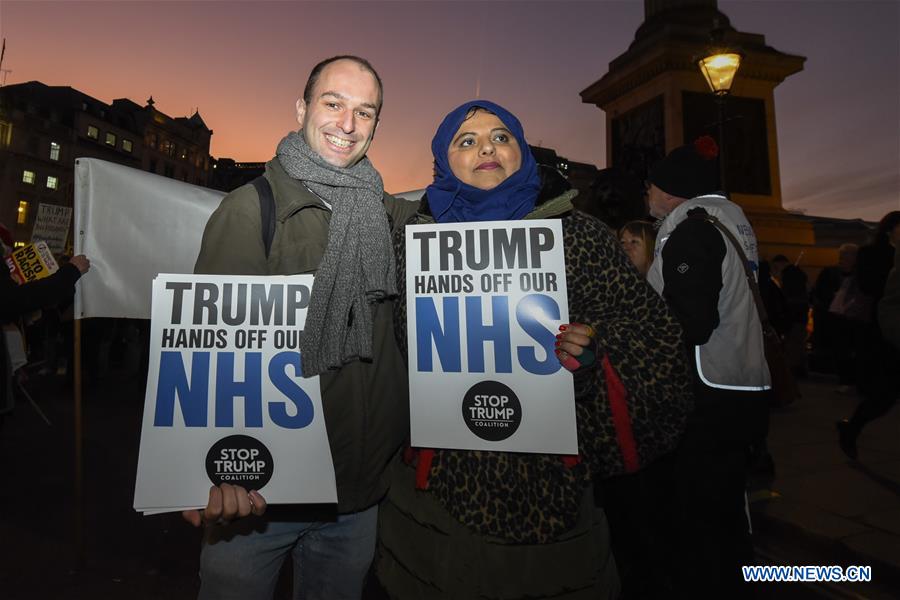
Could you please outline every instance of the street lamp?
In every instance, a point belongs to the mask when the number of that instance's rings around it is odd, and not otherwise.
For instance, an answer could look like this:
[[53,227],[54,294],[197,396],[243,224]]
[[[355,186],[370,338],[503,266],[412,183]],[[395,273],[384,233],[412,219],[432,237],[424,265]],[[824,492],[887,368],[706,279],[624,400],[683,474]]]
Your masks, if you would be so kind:
[[732,52],[713,54],[698,60],[698,65],[712,92],[718,96],[723,96],[729,93],[736,73],[740,66],[741,60],[741,54]]
[[714,53],[698,60],[697,64],[715,98],[718,108],[718,117],[720,180],[723,192],[726,190],[725,143],[724,137],[725,105],[727,96],[730,92],[736,73],[740,66],[742,57],[739,53],[726,51]]

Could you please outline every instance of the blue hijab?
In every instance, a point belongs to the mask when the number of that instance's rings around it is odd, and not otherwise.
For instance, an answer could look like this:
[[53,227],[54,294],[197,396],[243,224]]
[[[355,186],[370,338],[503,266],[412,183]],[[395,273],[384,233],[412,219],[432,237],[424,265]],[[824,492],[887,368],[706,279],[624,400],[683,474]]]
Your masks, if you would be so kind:
[[[533,210],[540,188],[540,178],[536,162],[525,139],[523,129],[518,119],[504,108],[489,101],[476,100],[465,103],[448,114],[439,127],[432,141],[432,150],[435,162],[435,178],[433,183],[427,187],[427,198],[432,214],[437,222],[444,223],[521,219]],[[476,107],[482,108],[496,115],[517,140],[522,154],[520,169],[491,190],[483,190],[462,182],[453,174],[448,161],[448,151],[453,138],[461,126],[470,110]]]

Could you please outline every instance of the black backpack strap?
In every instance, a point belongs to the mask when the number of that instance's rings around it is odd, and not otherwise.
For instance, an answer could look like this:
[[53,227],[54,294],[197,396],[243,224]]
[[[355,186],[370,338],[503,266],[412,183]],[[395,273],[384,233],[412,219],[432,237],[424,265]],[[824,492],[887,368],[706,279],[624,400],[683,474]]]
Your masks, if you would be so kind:
[[750,262],[739,241],[735,236],[719,219],[709,214],[704,210],[694,209],[688,212],[688,217],[695,219],[702,220],[716,227],[722,234],[729,241],[741,260],[747,282],[755,302],[760,320],[764,328],[769,322],[768,315],[760,293],[758,284],[750,266]]
[[257,192],[259,199],[261,220],[262,238],[264,245],[266,258],[268,258],[274,236],[276,222],[274,197],[271,186],[267,179],[261,175],[251,182]]

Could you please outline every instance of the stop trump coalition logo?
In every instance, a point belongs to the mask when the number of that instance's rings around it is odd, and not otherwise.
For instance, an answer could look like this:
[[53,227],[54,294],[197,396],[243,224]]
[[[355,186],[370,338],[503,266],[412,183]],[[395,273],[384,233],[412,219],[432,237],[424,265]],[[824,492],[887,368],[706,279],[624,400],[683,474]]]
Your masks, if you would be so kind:
[[273,456],[266,446],[256,439],[245,435],[233,435],[224,438],[215,443],[207,453],[206,462],[207,473],[213,484],[218,485],[225,483],[242,486],[247,489],[260,490],[270,481],[274,471]]
[[519,427],[522,417],[522,408],[519,399],[511,388],[499,382],[493,381],[483,381],[474,385],[466,392],[462,404],[462,414],[464,421],[471,432],[481,439],[488,441],[501,441],[507,439],[513,435]]

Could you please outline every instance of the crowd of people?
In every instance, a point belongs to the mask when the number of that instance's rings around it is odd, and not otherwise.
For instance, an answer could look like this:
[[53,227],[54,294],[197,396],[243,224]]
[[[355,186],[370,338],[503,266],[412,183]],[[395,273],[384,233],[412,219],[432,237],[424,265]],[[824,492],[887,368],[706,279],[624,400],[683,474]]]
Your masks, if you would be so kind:
[[[812,367],[837,373],[843,386],[858,385],[863,400],[852,417],[838,424],[840,447],[854,460],[862,427],[888,410],[900,391],[896,370],[900,304],[900,276],[891,269],[900,246],[900,211],[885,216],[868,247],[841,246],[839,264],[820,273],[810,291],[803,268],[780,255],[761,261],[753,228],[740,208],[719,189],[717,143],[706,136],[673,150],[650,169],[645,187],[612,169],[600,174],[609,194],[645,196],[651,219],[606,223],[572,207],[576,193],[556,170],[538,165],[528,149],[523,123],[508,109],[484,99],[465,103],[446,114],[433,137],[434,179],[419,202],[397,200],[384,192],[381,176],[367,157],[383,103],[382,81],[370,63],[357,56],[337,56],[316,64],[295,107],[300,128],[284,137],[265,169],[264,181],[274,200],[272,239],[266,239],[258,185],[245,185],[225,197],[204,230],[195,273],[257,275],[316,273],[301,347],[304,375],[318,375],[339,498],[336,506],[267,506],[263,492],[226,484],[211,487],[207,507],[183,512],[186,521],[203,529],[200,599],[271,599],[282,563],[292,558],[295,599],[361,598],[366,577],[373,571],[390,598],[611,598],[752,597],[739,568],[754,562],[746,489],[748,470],[767,433],[772,384],[764,344],[765,319],[755,300],[758,295],[781,339],[790,368],[800,378]],[[578,456],[409,447],[404,228],[412,224],[534,219],[560,219],[563,229],[570,322],[560,326],[554,353],[574,380]],[[3,323],[12,323],[25,312],[63,302],[90,262],[77,255],[53,277],[19,287],[10,280],[3,284]],[[4,387],[13,381],[16,364],[4,350]]]

